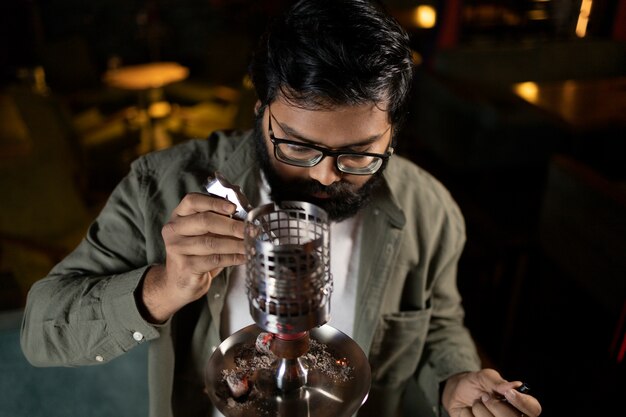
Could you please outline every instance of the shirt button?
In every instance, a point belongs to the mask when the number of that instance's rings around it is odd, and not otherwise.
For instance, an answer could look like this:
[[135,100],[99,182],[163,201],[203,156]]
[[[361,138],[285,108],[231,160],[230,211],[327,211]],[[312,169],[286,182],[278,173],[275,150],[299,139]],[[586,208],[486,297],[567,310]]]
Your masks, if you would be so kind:
[[211,349],[212,353],[213,352],[217,349],[217,346],[212,346]]
[[219,299],[221,295],[219,294],[221,293],[215,293],[214,296],[215,299]]
[[99,362],[103,362],[104,360],[104,359],[101,355],[97,355],[95,358],[96,361]]
[[136,330],[133,334],[133,336],[134,340],[138,341],[138,342],[142,340],[144,336],[143,335],[143,334],[137,331]]

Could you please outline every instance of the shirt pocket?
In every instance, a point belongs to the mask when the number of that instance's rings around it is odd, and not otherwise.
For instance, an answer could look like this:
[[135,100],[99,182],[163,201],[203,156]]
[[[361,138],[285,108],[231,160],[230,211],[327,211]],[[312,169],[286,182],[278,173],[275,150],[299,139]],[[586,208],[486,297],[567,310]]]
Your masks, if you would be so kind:
[[414,374],[423,351],[430,320],[432,309],[428,308],[422,310],[401,312],[383,315],[376,330],[370,352],[370,363],[372,370],[372,383],[381,384],[396,386],[402,384]]

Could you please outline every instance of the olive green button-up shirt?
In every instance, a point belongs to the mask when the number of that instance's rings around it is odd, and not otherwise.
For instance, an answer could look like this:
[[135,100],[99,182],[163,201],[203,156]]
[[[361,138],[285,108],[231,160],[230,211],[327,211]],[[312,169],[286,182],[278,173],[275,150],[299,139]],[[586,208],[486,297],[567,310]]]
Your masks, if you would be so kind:
[[[259,168],[255,158],[252,134],[217,132],[207,139],[193,141],[139,158],[125,179],[120,183],[78,247],[29,291],[21,338],[23,351],[30,362],[38,366],[67,366],[94,365],[111,360],[141,343],[149,343],[149,374],[150,416],[157,417],[210,415],[211,405],[204,391],[204,368],[212,352],[220,342],[220,318],[231,269],[227,268],[214,279],[206,296],[180,310],[165,325],[155,326],[145,321],[137,308],[135,292],[150,265],[163,263],[166,256],[160,230],[184,195],[190,192],[203,192],[206,178],[218,169],[232,182],[240,185],[253,204],[258,202]],[[439,384],[455,373],[479,369],[479,361],[471,338],[463,323],[463,311],[456,283],[457,264],[465,241],[464,223],[459,209],[443,186],[423,170],[399,156],[392,156],[384,174],[384,184],[376,190],[370,203],[364,210],[360,265],[353,337],[368,356],[372,371],[372,390],[359,415],[387,416],[420,412],[435,415],[439,413]]]

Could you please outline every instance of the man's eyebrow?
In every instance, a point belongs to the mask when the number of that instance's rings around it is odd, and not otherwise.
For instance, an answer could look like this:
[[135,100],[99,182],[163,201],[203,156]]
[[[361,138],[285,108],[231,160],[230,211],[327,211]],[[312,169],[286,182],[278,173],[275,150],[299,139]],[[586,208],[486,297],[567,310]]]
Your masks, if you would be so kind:
[[[308,138],[302,135],[294,129],[287,125],[280,122],[274,118],[274,120],[280,127],[283,132],[287,135],[293,138],[306,143],[314,145],[319,145],[318,141]],[[373,143],[383,136],[391,127],[390,125],[385,131],[379,134],[376,134],[357,141],[346,146],[346,148],[353,147],[357,147],[369,145]]]

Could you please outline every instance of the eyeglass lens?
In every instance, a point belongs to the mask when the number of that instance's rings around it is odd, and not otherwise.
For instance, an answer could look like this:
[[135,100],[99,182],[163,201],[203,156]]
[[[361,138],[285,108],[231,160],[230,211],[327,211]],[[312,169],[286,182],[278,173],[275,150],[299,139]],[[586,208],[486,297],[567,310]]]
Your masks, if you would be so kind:
[[[304,167],[311,167],[319,163],[324,156],[323,152],[319,150],[311,148],[305,145],[297,145],[286,143],[276,143],[276,155],[278,159],[291,164]],[[382,158],[368,155],[339,154],[337,157],[336,165],[339,170],[347,173],[360,174],[370,174],[377,171],[382,164]]]

